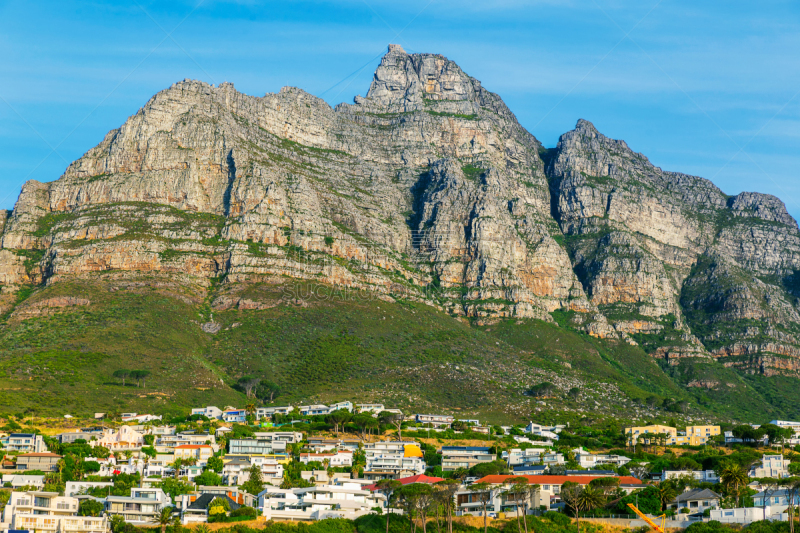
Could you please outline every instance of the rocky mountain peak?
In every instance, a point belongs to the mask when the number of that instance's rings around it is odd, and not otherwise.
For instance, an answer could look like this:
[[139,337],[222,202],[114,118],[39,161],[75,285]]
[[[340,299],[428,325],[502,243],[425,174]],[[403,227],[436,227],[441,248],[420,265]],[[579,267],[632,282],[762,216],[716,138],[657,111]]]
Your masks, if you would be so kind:
[[[464,73],[456,63],[439,54],[407,54],[400,45],[390,45],[375,73],[369,90],[366,97],[366,101],[393,111],[406,112],[423,109],[431,103],[440,101],[470,103],[473,105],[459,106],[464,112],[472,112],[479,103],[479,97],[476,90],[481,85]],[[365,99],[357,96],[356,103],[365,103]]]
[[728,199],[728,206],[736,217],[753,217],[768,221],[784,224],[798,228],[797,222],[789,214],[784,203],[776,197],[771,195],[752,192],[743,192]]

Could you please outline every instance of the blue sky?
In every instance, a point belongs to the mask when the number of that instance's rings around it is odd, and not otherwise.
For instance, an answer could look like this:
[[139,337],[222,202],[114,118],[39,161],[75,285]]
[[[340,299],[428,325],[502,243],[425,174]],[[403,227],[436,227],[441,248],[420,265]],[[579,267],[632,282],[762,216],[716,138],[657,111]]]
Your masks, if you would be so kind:
[[375,0],[258,2],[245,0],[87,2],[19,1],[0,3],[0,208],[11,208],[25,179],[56,180],[68,165],[138,110],[154,93],[184,78],[233,82],[238,90],[254,95],[275,92],[287,84],[300,87],[335,104],[366,93],[374,69],[389,42],[400,43],[407,51],[443,53],[503,98],[525,127],[550,148],[580,117],[591,121],[607,136],[624,139],[662,168],[709,177],[729,195],[746,190],[776,194],[796,218],[800,217],[800,7],[796,0],[757,2],[659,0],[503,0],[475,2],[440,0],[379,1]]

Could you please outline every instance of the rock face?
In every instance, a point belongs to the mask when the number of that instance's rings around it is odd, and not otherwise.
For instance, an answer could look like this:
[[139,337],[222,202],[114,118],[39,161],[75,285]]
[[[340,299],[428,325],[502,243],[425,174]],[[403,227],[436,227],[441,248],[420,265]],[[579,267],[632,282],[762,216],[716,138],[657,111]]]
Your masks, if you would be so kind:
[[[155,95],[144,107],[50,183],[26,182],[12,214],[3,213],[0,282],[3,292],[14,292],[24,285],[52,283],[112,270],[131,275],[177,274],[199,285],[286,277],[369,291],[384,299],[411,298],[484,323],[505,317],[551,319],[555,310],[569,311],[574,324],[593,335],[616,337],[645,345],[656,357],[715,357],[746,372],[799,373],[800,233],[778,198],[750,192],[730,197],[703,178],[662,171],[621,141],[609,139],[584,120],[561,138],[556,149],[548,151],[520,125],[501,99],[442,55],[409,54],[392,44],[377,70],[367,95],[333,108],[318,98],[292,87],[258,98],[239,93],[227,82],[217,87],[187,79]],[[257,310],[274,305],[245,300],[215,303],[215,307]]]

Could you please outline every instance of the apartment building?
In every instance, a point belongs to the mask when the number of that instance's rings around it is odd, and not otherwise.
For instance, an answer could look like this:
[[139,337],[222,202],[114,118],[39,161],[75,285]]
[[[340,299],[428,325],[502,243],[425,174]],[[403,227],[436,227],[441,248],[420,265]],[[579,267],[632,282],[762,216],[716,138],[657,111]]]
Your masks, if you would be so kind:
[[108,520],[106,516],[97,517],[79,516],[59,516],[35,514],[18,514],[14,515],[10,530],[23,531],[27,531],[34,533],[107,533],[109,529]]
[[787,459],[782,455],[763,455],[761,463],[753,466],[749,473],[750,477],[755,478],[780,478],[789,477],[789,473],[788,468],[791,461]]
[[26,433],[10,433],[7,437],[3,437],[0,441],[7,452],[34,453],[47,452],[47,448],[41,435]]
[[43,452],[39,453],[29,453],[17,456],[16,469],[19,470],[40,470],[46,472],[53,472],[58,470],[58,461],[61,460],[62,456],[49,452]]
[[361,404],[356,404],[355,408],[358,413],[369,413],[378,414],[384,410],[385,408],[384,404],[380,403],[365,403]]
[[217,449],[215,436],[209,433],[182,432],[174,435],[161,435],[156,437],[155,444],[156,449],[161,452],[172,452],[176,447],[184,445],[210,445],[213,449]]
[[708,425],[703,426],[686,426],[686,436],[688,437],[690,445],[703,445],[709,442],[715,436],[722,435],[720,426]]
[[625,428],[625,433],[628,437],[628,445],[641,444],[651,445],[656,443],[654,436],[660,434],[666,434],[668,441],[677,437],[677,429],[673,427],[660,425],[648,425],[650,426],[630,427]]
[[99,446],[107,448],[113,452],[129,450],[139,450],[144,444],[144,435],[138,431],[129,426],[121,426],[118,430],[108,429],[104,430],[103,434],[99,439],[91,441],[91,446]]
[[105,510],[110,515],[120,515],[128,522],[137,525],[152,524],[163,508],[173,505],[171,499],[161,488],[132,488],[130,497],[122,496],[110,496],[106,497]]
[[294,406],[278,406],[274,407],[263,407],[257,408],[255,415],[257,421],[263,418],[269,418],[276,414],[287,415],[294,410]]
[[496,455],[490,452],[490,448],[486,447],[452,446],[445,446],[441,448],[442,460],[442,471],[453,471],[459,468],[463,468],[468,469],[478,464],[491,462],[496,459]]
[[77,513],[79,503],[77,499],[72,497],[61,496],[56,492],[34,491],[28,492],[12,492],[8,502],[3,511],[3,523],[12,523],[15,516],[20,515],[43,515],[59,517],[60,516],[69,516]]
[[581,448],[574,450],[576,460],[582,468],[593,469],[599,465],[607,465],[622,466],[630,462],[630,458],[624,456],[608,454],[593,454]]
[[357,483],[349,483],[345,481],[338,485],[325,485],[306,488],[288,489],[268,488],[259,495],[258,506],[267,520],[300,520],[304,521],[321,520],[329,518],[341,518],[354,519],[371,512],[374,507],[384,508],[385,504],[385,495],[362,489],[361,485]]
[[426,466],[421,449],[415,442],[384,441],[380,442],[367,443],[364,448],[366,459],[366,469],[364,474],[367,479],[399,478],[424,473]]
[[322,404],[314,404],[312,405],[308,405],[300,406],[298,409],[301,415],[308,416],[320,416],[330,414],[331,410],[329,406]]
[[544,448],[529,448],[524,450],[517,448],[502,452],[502,458],[508,462],[509,466],[516,470],[519,467],[525,467],[537,465],[561,465],[566,463],[563,454],[550,451]]
[[245,456],[229,456],[224,457],[224,464],[222,473],[223,479],[229,486],[236,486],[241,485],[249,480],[249,470],[253,465],[257,465],[260,469],[263,481],[266,483],[279,484],[282,480],[284,472],[284,465],[273,456],[259,456],[255,455]]
[[203,466],[207,464],[209,458],[213,457],[214,451],[211,445],[207,445],[185,444],[174,447],[174,455],[175,459],[190,460],[192,459],[196,461],[196,465]]
[[247,422],[247,411],[243,409],[231,409],[223,412],[221,417],[224,422],[229,423],[238,423],[242,424]]
[[229,449],[231,454],[254,454],[261,455],[265,454],[286,453],[288,444],[299,443],[302,439],[302,433],[296,432],[256,432],[253,438],[239,439],[231,439],[229,442]]
[[[577,483],[582,486],[587,486],[592,480],[603,476],[594,475],[578,476],[561,476],[541,475],[529,476],[507,475],[492,475],[480,479],[477,483],[488,483],[489,504],[487,506],[487,512],[515,511],[517,506],[524,502],[520,496],[509,493],[508,489],[515,479],[525,477],[529,483],[539,485],[539,490],[530,496],[528,503],[529,508],[537,508],[544,505],[548,509],[557,505],[560,501],[559,497],[561,486],[567,481]],[[467,489],[456,493],[457,510],[459,514],[482,515],[483,507],[480,495]],[[628,476],[619,478],[621,487],[629,493],[645,486],[638,479]]]

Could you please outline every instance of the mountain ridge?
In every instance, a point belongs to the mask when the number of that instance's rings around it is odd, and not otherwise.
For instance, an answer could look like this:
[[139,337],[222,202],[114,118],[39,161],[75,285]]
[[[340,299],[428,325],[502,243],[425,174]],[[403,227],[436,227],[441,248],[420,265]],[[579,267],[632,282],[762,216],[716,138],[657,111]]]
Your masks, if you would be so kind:
[[[607,138],[583,118],[549,151],[518,122],[503,100],[442,55],[409,53],[392,44],[377,69],[367,95],[333,107],[300,89],[288,87],[261,97],[245,96],[228,83],[213,85],[185,79],[156,94],[137,112],[74,163],[53,183],[26,182],[13,211],[3,218],[0,258],[0,302],[10,330],[37,315],[23,310],[48,288],[75,281],[145,283],[197,305],[205,324],[213,323],[213,311],[257,312],[288,301],[267,302],[225,293],[226,288],[294,281],[365,291],[389,302],[421,302],[481,328],[506,320],[556,322],[553,313],[563,313],[562,327],[640,347],[669,372],[694,372],[682,365],[719,364],[745,374],[800,377],[800,277],[800,231],[779,198],[758,193],[725,194],[708,179],[661,170],[622,141]],[[84,305],[41,305],[49,314],[80,312]],[[727,386],[706,378],[697,381],[707,390]]]

